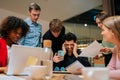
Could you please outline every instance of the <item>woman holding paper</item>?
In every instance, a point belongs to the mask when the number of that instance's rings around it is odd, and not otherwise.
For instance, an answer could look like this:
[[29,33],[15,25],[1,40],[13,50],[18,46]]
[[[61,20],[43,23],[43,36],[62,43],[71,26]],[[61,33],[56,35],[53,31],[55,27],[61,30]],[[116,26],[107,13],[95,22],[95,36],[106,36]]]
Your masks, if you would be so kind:
[[[102,30],[101,34],[103,37],[104,41],[113,43],[115,46],[112,52],[113,52],[112,57],[107,67],[109,70],[109,75],[110,79],[120,80],[120,16],[113,16],[106,18],[103,22],[102,28],[101,28]],[[81,72],[81,70],[76,70],[75,74],[80,74]]]
[[[107,66],[112,56],[112,48],[115,46],[111,43],[107,42],[103,40],[102,41],[102,46],[105,47],[101,50],[101,54],[99,54],[95,57],[96,59],[100,58],[104,56],[105,60],[105,66]],[[96,16],[95,20],[99,28],[101,29],[103,24],[103,20],[108,17],[108,14],[105,12],[103,11],[98,14]]]
[[29,26],[21,19],[13,16],[9,16],[5,18],[2,22],[0,26],[0,35],[1,33],[0,40],[0,72],[2,72],[5,68],[6,70],[7,63],[8,65],[8,60],[10,56],[11,52],[11,49],[10,49],[13,44],[17,44],[17,42],[21,37],[25,36],[29,29]]
[[113,50],[113,54],[109,64],[108,64],[107,68],[110,70],[109,73],[110,78],[120,80],[120,74],[119,76],[120,72],[120,16],[111,16],[113,17],[106,18],[103,22],[102,30],[103,30],[101,33],[103,36],[104,41],[110,42],[114,44],[115,46]]

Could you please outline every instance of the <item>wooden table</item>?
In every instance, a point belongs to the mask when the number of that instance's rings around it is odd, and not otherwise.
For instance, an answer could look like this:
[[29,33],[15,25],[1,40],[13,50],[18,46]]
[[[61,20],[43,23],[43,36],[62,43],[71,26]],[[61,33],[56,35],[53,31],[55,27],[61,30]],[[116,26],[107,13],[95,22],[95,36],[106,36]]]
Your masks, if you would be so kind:
[[82,75],[78,75],[68,74],[53,74],[52,78],[49,80],[83,80],[83,76]]
[[[76,75],[70,74],[53,74],[53,75],[50,80],[84,80],[82,78],[84,77]],[[4,74],[0,74],[0,80],[4,80],[2,79],[6,80],[32,80],[30,77],[26,76],[7,76]],[[45,79],[38,79],[41,80],[47,80]],[[9,78],[10,79],[8,79],[8,78]]]
[[[50,80],[83,80],[83,76],[82,75],[78,75],[68,74],[53,74],[53,75]],[[33,80],[27,76],[7,76],[4,74],[0,74],[0,80]],[[47,80],[45,79],[38,79],[41,80]],[[109,79],[112,80],[114,79]]]

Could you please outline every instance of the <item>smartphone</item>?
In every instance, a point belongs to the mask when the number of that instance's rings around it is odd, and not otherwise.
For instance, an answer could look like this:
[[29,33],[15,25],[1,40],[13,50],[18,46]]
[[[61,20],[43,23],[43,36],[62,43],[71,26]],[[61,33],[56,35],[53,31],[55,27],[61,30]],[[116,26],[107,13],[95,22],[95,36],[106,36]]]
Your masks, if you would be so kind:
[[64,56],[64,51],[62,50],[58,50],[58,56]]

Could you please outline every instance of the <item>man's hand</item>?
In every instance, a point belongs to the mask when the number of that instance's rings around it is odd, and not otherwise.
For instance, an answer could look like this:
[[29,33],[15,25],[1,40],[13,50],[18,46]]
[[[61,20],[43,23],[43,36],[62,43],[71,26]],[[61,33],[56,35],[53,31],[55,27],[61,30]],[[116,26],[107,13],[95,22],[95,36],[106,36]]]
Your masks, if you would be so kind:
[[64,60],[64,56],[58,56],[56,52],[53,58],[53,60],[56,64],[57,63],[61,61]]
[[74,43],[73,53],[75,53],[77,50],[77,45],[78,44]]
[[73,53],[76,58],[78,57],[77,49],[77,45],[78,44],[74,43]]
[[65,43],[63,43],[62,46],[62,50],[63,50],[65,54],[64,55],[66,54]]

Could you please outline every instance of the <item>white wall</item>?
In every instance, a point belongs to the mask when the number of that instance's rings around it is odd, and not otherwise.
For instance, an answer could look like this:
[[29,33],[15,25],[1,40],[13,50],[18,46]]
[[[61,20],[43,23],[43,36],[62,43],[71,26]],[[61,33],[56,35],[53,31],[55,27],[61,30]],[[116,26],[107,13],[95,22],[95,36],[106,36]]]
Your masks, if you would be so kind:
[[101,29],[100,29],[95,25],[89,25],[88,23],[88,26],[84,26],[84,24],[76,24],[68,23],[64,23],[65,29],[66,27],[66,32],[72,32],[76,34],[77,38],[81,39],[84,38],[88,38],[95,39],[99,40],[102,39],[101,33]]
[[0,8],[5,9],[3,10],[8,10],[14,12],[27,15],[28,7],[31,2],[35,2],[40,5],[41,9],[41,17],[40,17],[41,19],[46,21],[50,21],[54,18],[58,18],[63,21],[72,17],[83,13],[98,6],[102,4],[102,0],[0,0]]
[[[3,15],[1,16],[0,17],[0,21],[1,23],[2,19],[8,16],[16,16],[21,18],[24,19],[27,17],[28,17],[28,16],[21,14],[13,12],[6,10],[0,9],[0,15]],[[48,26],[49,22],[39,19],[38,22],[40,22],[42,25],[42,34],[43,34],[47,31],[49,27]]]
[[[89,25],[86,27],[82,24],[77,24],[67,23],[63,23],[64,27],[65,25],[66,31],[67,32],[71,32],[75,33],[77,37],[81,39],[82,38],[87,38],[98,39],[102,39],[102,36],[100,34],[100,30],[97,26],[93,25]],[[0,9],[0,15],[3,15],[1,16],[0,17],[0,23],[2,19],[8,16],[14,16],[12,15],[19,17],[23,19],[24,19],[28,16],[21,14],[17,13],[6,10]],[[49,28],[49,22],[45,21],[40,19],[40,20],[37,21],[40,22],[42,25],[42,34],[44,34]]]

